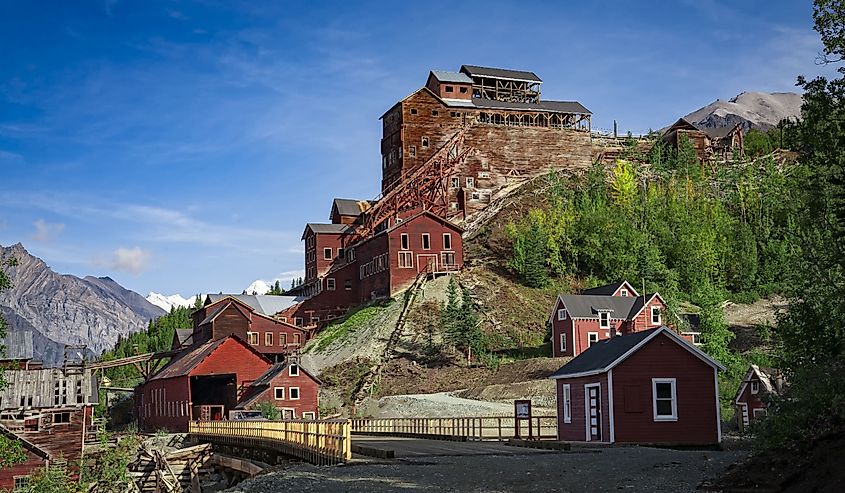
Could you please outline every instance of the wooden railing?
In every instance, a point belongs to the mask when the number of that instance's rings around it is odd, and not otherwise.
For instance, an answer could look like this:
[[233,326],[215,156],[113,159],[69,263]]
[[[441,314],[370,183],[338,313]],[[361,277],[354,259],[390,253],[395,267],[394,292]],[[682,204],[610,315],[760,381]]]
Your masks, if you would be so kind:
[[234,446],[255,447],[268,449],[302,459],[316,465],[325,465],[343,463],[351,459],[350,424],[348,420],[291,420],[289,421],[252,421],[248,422],[226,421],[198,421],[190,423],[189,433],[201,440],[206,439],[213,442],[219,442]]
[[[409,418],[361,418],[352,420],[352,433],[370,435],[452,438],[471,440],[493,440],[504,441],[516,437],[515,418],[506,416],[491,416],[485,417]],[[531,420],[531,436],[536,439],[557,439],[557,418],[553,416],[533,416]],[[519,438],[529,438],[529,420],[520,420]]]

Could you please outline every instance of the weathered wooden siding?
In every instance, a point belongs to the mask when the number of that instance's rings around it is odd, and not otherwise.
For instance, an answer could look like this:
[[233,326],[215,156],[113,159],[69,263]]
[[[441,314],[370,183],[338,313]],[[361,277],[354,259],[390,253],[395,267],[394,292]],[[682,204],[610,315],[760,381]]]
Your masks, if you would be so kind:
[[173,432],[186,432],[191,416],[191,402],[189,376],[151,381],[136,389],[136,412],[139,422],[139,428],[143,431],[155,431],[163,429]]
[[[556,379],[558,418],[558,439],[568,441],[586,441],[587,425],[585,403],[585,385],[599,383],[600,385],[601,407],[600,411],[602,427],[602,442],[610,442],[610,425],[608,413],[608,387],[606,374],[568,379]],[[563,384],[570,384],[571,410],[571,422],[567,424],[564,420],[563,402]]]
[[25,448],[26,461],[8,467],[0,468],[0,489],[7,491],[12,491],[15,485],[15,478],[29,476],[37,469],[44,466],[46,463],[44,459]]
[[236,303],[232,303],[211,322],[212,327],[211,336],[214,340],[221,339],[230,335],[235,335],[243,340],[247,340],[247,335],[251,322],[252,315],[247,309]]
[[[428,259],[434,262],[435,271],[445,270],[442,264],[442,256],[444,252],[454,254],[455,266],[463,266],[461,231],[449,223],[426,214],[422,214],[403,222],[389,232],[390,271],[391,293],[403,289],[413,282],[419,272],[425,271]],[[408,268],[399,267],[399,253],[401,249],[401,239],[403,234],[408,234],[409,249],[403,251],[411,251],[414,266]],[[450,250],[444,250],[443,234],[450,234],[452,244]],[[430,239],[430,247],[427,251],[423,247],[423,234],[428,234]]]

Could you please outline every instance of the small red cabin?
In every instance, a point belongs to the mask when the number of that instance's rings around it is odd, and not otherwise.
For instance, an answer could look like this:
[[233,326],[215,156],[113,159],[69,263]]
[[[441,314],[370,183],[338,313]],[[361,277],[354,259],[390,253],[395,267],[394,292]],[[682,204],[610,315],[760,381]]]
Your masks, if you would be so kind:
[[784,380],[781,370],[766,368],[762,368],[756,365],[751,365],[734,399],[736,411],[735,415],[738,428],[741,431],[745,430],[748,426],[764,418],[767,414],[767,397],[781,394],[784,388]]
[[244,395],[236,408],[241,409],[256,409],[260,403],[268,403],[280,410],[282,419],[319,419],[319,390],[321,382],[314,376],[295,361],[291,360],[275,364],[256,380],[245,390]]
[[721,429],[717,372],[725,368],[666,326],[610,338],[596,343],[561,368],[550,377],[556,381],[558,416],[558,439],[566,441],[585,441],[609,443],[676,444],[715,444],[721,442]]

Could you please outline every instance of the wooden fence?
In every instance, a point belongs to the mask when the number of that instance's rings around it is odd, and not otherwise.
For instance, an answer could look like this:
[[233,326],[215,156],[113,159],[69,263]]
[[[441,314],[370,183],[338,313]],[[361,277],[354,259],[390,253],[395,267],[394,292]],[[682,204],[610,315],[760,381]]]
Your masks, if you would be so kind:
[[349,420],[330,420],[251,421],[198,421],[190,423],[189,433],[199,439],[239,447],[261,448],[302,459],[317,465],[325,465],[342,463],[351,459],[351,429]]
[[[370,435],[453,438],[472,440],[494,440],[503,441],[517,437],[514,417],[502,416],[484,417],[409,418],[365,418],[352,420],[352,433]],[[531,436],[536,439],[557,439],[557,418],[553,416],[533,416],[531,420]],[[529,420],[520,420],[519,437],[529,438]]]

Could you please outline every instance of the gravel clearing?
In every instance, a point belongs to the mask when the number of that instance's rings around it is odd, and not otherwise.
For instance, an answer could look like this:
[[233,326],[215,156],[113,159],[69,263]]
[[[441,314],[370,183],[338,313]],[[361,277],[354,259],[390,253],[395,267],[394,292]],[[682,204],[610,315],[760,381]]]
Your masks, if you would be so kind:
[[[514,410],[514,403],[491,402],[458,397],[449,392],[442,393],[402,395],[383,397],[377,401],[367,400],[361,405],[361,412],[371,417],[462,417],[485,416],[513,416]],[[534,415],[555,415],[554,407],[548,408],[535,407]]]
[[375,493],[400,491],[485,492],[588,492],[617,490],[636,492],[694,492],[700,484],[709,484],[723,472],[728,465],[746,457],[748,452],[684,451],[638,447],[611,447],[598,451],[581,449],[570,452],[540,452],[524,455],[465,456],[461,457],[431,457],[372,463],[360,462],[342,466],[320,467],[299,463],[250,479],[227,491],[248,493],[293,492],[370,492]]

